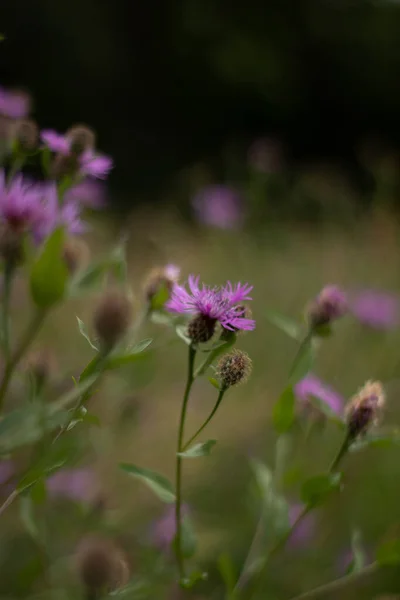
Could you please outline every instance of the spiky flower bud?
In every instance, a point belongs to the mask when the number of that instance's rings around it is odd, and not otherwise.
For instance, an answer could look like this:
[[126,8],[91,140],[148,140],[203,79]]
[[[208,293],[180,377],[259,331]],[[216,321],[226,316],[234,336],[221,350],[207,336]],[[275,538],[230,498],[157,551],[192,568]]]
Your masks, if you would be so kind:
[[27,119],[19,119],[11,126],[11,141],[15,144],[17,152],[32,152],[37,146],[39,138],[39,130],[37,124],[33,120]]
[[223,389],[227,389],[232,386],[240,383],[246,380],[250,374],[252,369],[252,362],[249,356],[241,350],[236,349],[221,358],[218,364],[217,375]]
[[76,238],[70,238],[64,243],[63,257],[69,272],[72,276],[75,273],[87,264],[89,259],[89,249],[87,245],[83,240]]
[[79,156],[88,150],[93,150],[95,146],[95,141],[96,141],[94,132],[91,129],[84,125],[75,125],[68,130],[66,134],[67,139],[69,139],[71,144],[71,152],[74,154]]
[[87,598],[95,598],[102,594],[109,593],[125,585],[129,579],[129,568],[124,554],[121,549],[109,540],[96,536],[90,536],[82,541],[78,547],[76,554],[76,566],[79,578],[86,589],[88,594]]
[[334,321],[340,318],[346,314],[348,307],[346,294],[338,287],[333,285],[329,285],[324,287],[315,299],[310,304],[307,311],[307,319],[311,328],[314,329],[325,325],[329,325]]
[[217,321],[216,319],[213,319],[203,314],[199,314],[191,319],[188,325],[188,335],[194,344],[203,343],[207,342],[212,338],[214,334]]
[[127,332],[131,323],[132,317],[132,305],[130,299],[122,292],[118,290],[113,290],[107,292],[100,300],[95,310],[94,317],[94,327],[97,335],[104,350],[109,351],[120,341]]
[[162,308],[169,297],[174,285],[178,280],[180,272],[180,268],[172,263],[164,267],[152,269],[146,279],[143,286],[144,296],[152,309]]
[[365,434],[371,426],[376,424],[382,409],[385,403],[385,396],[382,384],[378,381],[368,381],[350,400],[346,408],[346,419],[349,437],[352,441],[359,436]]

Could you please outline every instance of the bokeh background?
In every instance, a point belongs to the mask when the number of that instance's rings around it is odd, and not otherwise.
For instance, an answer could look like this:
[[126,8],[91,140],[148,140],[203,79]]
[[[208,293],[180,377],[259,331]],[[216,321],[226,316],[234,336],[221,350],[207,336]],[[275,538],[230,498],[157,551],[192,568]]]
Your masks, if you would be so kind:
[[[216,563],[228,553],[236,575],[246,555],[261,505],[249,460],[254,456],[274,468],[276,435],[271,426],[271,408],[283,387],[297,345],[270,322],[269,311],[274,309],[301,321],[305,305],[325,283],[338,283],[353,297],[368,290],[384,295],[390,306],[375,299],[367,319],[354,312],[339,324],[332,339],[323,341],[314,372],[347,399],[368,378],[384,380],[389,394],[385,425],[399,424],[398,398],[400,366],[398,319],[400,285],[399,208],[400,85],[400,4],[393,0],[249,0],[245,3],[222,0],[115,1],[106,0],[32,1],[3,0],[0,9],[0,84],[27,89],[33,95],[34,116],[42,127],[63,131],[74,123],[87,123],[97,131],[99,147],[116,161],[107,185],[107,208],[93,219],[93,229],[88,238],[94,256],[107,251],[115,239],[128,232],[130,280],[139,308],[145,275],[152,267],[174,262],[182,268],[182,277],[198,272],[206,282],[247,281],[254,285],[253,313],[258,329],[241,337],[238,344],[252,356],[255,371],[247,384],[229,393],[207,436],[219,439],[211,457],[185,463],[185,496],[199,539],[198,563],[210,576],[187,597],[223,599],[225,590]],[[82,477],[49,488],[50,502],[38,506],[40,536],[36,535],[22,504],[1,517],[0,597],[68,598],[71,557],[80,538],[95,529],[117,538],[128,554],[135,584],[126,598],[181,598],[169,581],[168,560],[157,525],[165,510],[139,482],[127,480],[117,469],[118,462],[131,462],[173,476],[175,439],[187,348],[164,327],[147,324],[142,335],[154,337],[154,349],[122,378],[109,377],[90,407],[103,424],[85,436],[83,455],[75,461]],[[399,449],[375,448],[346,460],[344,493],[318,512],[302,538],[280,555],[267,575],[259,597],[268,600],[287,598],[346,573],[353,530],[359,529],[367,557],[372,560],[378,544],[398,533]],[[64,385],[92,355],[75,327],[76,313],[90,326],[93,301],[70,303],[57,312],[45,329],[41,343],[53,347],[56,361],[55,387]],[[292,435],[289,468],[281,486],[292,505],[298,504],[300,481],[326,468],[341,438],[332,425],[316,426],[307,434],[299,424]],[[355,585],[339,595],[344,598],[373,598],[400,591],[400,578],[395,569],[379,572],[361,589]],[[188,427],[196,427],[214,403],[213,391],[205,379],[195,385]],[[15,307],[24,322],[24,286],[16,290]],[[44,593],[49,574],[55,591]]]

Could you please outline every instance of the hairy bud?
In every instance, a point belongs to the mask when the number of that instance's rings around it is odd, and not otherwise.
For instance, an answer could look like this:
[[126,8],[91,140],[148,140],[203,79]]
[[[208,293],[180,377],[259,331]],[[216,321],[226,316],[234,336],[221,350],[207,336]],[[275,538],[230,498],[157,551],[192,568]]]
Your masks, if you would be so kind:
[[95,145],[95,134],[91,129],[84,125],[76,125],[71,128],[67,131],[66,136],[71,142],[71,152],[76,155],[79,156],[86,151],[94,149]]
[[346,408],[346,419],[349,437],[352,440],[366,433],[370,427],[377,423],[380,413],[385,403],[385,394],[381,383],[377,381],[368,381],[350,400]]
[[345,315],[348,309],[346,294],[337,286],[330,285],[323,288],[316,298],[310,304],[307,311],[307,317],[310,327],[313,329],[329,324]]
[[78,547],[76,554],[76,566],[80,580],[88,592],[90,597],[97,597],[98,594],[111,592],[121,587],[127,583],[129,579],[129,568],[124,553],[112,541],[96,536],[90,536],[82,541]]
[[99,339],[104,349],[108,351],[118,343],[127,332],[131,323],[132,313],[132,306],[128,297],[122,292],[117,290],[110,291],[103,296],[95,310],[94,317],[94,326]]
[[37,124],[33,120],[27,119],[21,119],[12,124],[11,131],[11,141],[15,144],[17,152],[31,152],[37,148],[39,137],[39,130]]
[[252,366],[252,362],[249,356],[244,352],[237,349],[223,356],[218,363],[217,375],[223,389],[226,389],[234,385],[236,385],[246,380],[251,372]]
[[192,318],[188,325],[188,335],[194,344],[203,343],[207,342],[213,337],[217,320],[202,314],[200,314]]
[[63,257],[68,269],[69,273],[72,275],[82,268],[88,263],[89,259],[89,249],[87,245],[83,240],[76,238],[69,238],[65,243],[63,253]]

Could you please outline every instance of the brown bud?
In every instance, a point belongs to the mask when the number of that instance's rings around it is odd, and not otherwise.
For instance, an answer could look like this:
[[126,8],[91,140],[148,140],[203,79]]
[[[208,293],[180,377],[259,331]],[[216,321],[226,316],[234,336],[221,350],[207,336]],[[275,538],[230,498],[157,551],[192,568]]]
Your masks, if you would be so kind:
[[251,372],[252,366],[252,362],[248,355],[244,352],[236,349],[222,357],[219,362],[217,372],[219,380],[223,389],[226,389],[234,385],[236,385],[246,380]]
[[125,555],[119,547],[109,540],[98,536],[93,535],[82,540],[78,547],[76,554],[76,566],[79,578],[85,587],[94,597],[100,593],[109,593],[125,585],[129,579],[129,568]]
[[87,245],[83,240],[76,238],[70,238],[65,242],[63,254],[64,260],[66,263],[69,273],[72,275],[82,268],[86,266],[89,260],[89,249]]
[[95,134],[91,129],[84,125],[76,125],[67,130],[66,137],[71,141],[71,152],[79,157],[83,153],[88,150],[93,150],[95,146]]
[[39,138],[39,130],[37,124],[33,120],[27,119],[21,119],[12,124],[11,131],[11,139],[16,145],[17,151],[24,152],[32,152],[37,146]]
[[192,340],[194,344],[200,343],[204,343],[210,340],[214,334],[217,320],[202,314],[199,314],[190,321],[188,325],[188,337]]
[[381,411],[385,403],[385,394],[381,383],[377,381],[368,381],[350,400],[346,408],[346,419],[348,430],[349,438],[353,440],[357,437],[366,433],[370,427],[376,424]]
[[66,155],[62,154],[57,154],[53,159],[51,166],[51,176],[55,179],[59,180],[66,176],[75,176],[78,172],[80,167],[78,157],[76,154],[71,153]]
[[101,299],[95,310],[94,317],[94,326],[97,334],[104,349],[109,350],[116,345],[127,332],[131,323],[132,313],[132,306],[128,297],[120,291],[116,290],[107,292]]

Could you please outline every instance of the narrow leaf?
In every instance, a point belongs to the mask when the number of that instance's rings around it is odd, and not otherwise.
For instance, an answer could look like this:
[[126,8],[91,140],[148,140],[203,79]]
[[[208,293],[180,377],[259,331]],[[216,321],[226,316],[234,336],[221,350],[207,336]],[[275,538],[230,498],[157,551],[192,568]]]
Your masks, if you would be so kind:
[[302,331],[301,325],[291,318],[272,310],[268,310],[266,314],[268,320],[278,328],[289,336],[293,339],[299,340],[301,339]]
[[163,502],[170,503],[174,503],[176,498],[172,485],[164,476],[154,471],[147,469],[138,467],[132,464],[123,463],[119,465],[123,471],[132,476],[143,481]]
[[187,326],[185,325],[178,325],[175,330],[178,336],[179,337],[188,345],[192,344],[192,340],[188,337],[187,332]]
[[86,329],[86,327],[83,321],[78,317],[77,316],[78,325],[80,333],[88,342],[92,349],[98,352],[98,347],[92,342],[88,333]]
[[65,234],[63,229],[61,228],[55,230],[47,240],[37,259],[33,264],[30,275],[30,288],[32,297],[36,305],[46,310],[62,300],[65,295],[68,277],[68,272],[66,264],[63,258],[63,253]]
[[211,450],[218,441],[213,439],[207,441],[203,443],[197,443],[187,450],[183,452],[179,453],[179,456],[187,458],[195,458],[210,455]]
[[272,416],[273,423],[275,428],[278,433],[286,433],[291,427],[295,418],[295,395],[294,397],[293,387],[288,387],[282,394],[276,403],[273,409]]
[[266,523],[266,531],[268,532],[269,542],[272,542],[281,535],[288,531],[290,525],[289,520],[289,506],[285,498],[275,490],[273,472],[264,464],[257,460],[253,459],[250,463],[256,478],[262,496]]
[[218,390],[220,390],[220,384],[218,380],[215,378],[211,377],[208,379],[212,386]]

